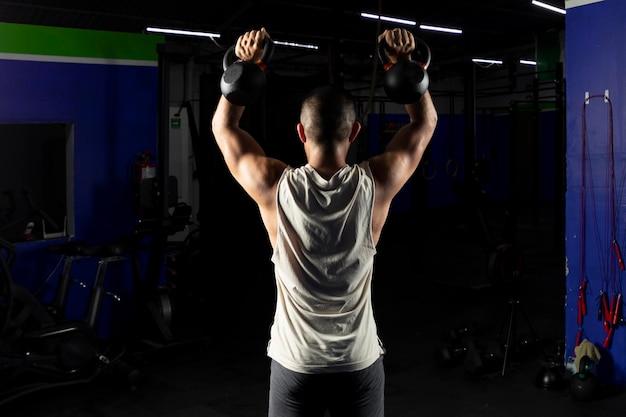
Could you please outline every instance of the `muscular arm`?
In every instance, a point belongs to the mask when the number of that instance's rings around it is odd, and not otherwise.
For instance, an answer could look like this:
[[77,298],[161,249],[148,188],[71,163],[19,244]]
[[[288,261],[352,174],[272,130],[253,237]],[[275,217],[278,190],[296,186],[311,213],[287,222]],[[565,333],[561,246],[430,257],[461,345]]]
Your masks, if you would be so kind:
[[260,205],[267,205],[274,195],[274,188],[286,164],[280,161],[266,156],[262,148],[250,134],[238,125],[245,107],[233,105],[222,95],[215,112],[212,121],[213,132],[218,146],[229,170],[235,179],[252,198]]
[[370,158],[370,165],[377,183],[377,193],[386,200],[393,198],[415,171],[433,135],[437,122],[437,114],[428,90],[419,102],[404,105],[409,117],[409,123],[400,128],[393,137],[382,154]]
[[[429,91],[426,91],[422,98],[416,103],[405,104],[405,108],[409,117],[409,123],[398,130],[382,154],[372,157],[369,161],[376,184],[376,194],[374,210],[373,229],[375,241],[377,241],[388,214],[389,208],[392,200],[414,173],[423,156],[436,128],[438,116]],[[404,30],[397,30],[393,31],[384,31],[379,40],[383,37],[392,48],[388,53],[394,63],[399,59],[410,59],[410,53],[415,45],[413,36]]]
[[283,162],[276,159],[267,157],[261,147],[248,132],[239,127],[239,121],[243,112],[244,108],[232,104],[222,96],[212,119],[212,126],[215,139],[230,172],[243,189],[257,204],[272,246],[275,242],[276,230],[276,196],[277,184],[281,174],[287,165]]
[[406,110],[409,116],[409,123],[400,128],[389,143],[383,153],[369,159],[370,166],[375,179],[376,191],[373,226],[374,236],[377,241],[388,213],[391,201],[414,173],[433,135],[437,122],[437,114],[428,90],[419,102],[405,105]]
[[[283,162],[273,158],[269,158],[255,139],[246,131],[239,126],[245,107],[235,105],[229,102],[225,97],[221,96],[212,120],[212,128],[215,139],[229,171],[244,190],[259,206],[260,212],[271,242],[274,246],[276,231],[276,194],[277,184],[281,174],[287,165]],[[252,31],[239,38],[236,51],[238,56],[244,59],[251,60],[262,53],[262,48],[258,48],[264,36],[268,36],[265,30]]]

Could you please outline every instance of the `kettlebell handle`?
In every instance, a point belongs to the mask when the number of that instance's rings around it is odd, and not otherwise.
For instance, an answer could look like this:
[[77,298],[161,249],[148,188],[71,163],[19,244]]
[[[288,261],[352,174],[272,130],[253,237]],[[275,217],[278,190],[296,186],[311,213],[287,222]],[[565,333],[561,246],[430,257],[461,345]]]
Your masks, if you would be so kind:
[[[263,69],[265,69],[265,67],[270,61],[272,57],[274,50],[274,43],[271,38],[267,37],[264,41],[264,50],[259,62],[255,63]],[[231,64],[235,62],[236,57],[235,52],[236,43],[227,50],[223,58],[223,70],[225,71]]]
[[[414,103],[422,97],[428,88],[429,84],[429,78],[426,69],[430,62],[430,48],[422,41],[416,38],[416,49],[411,53],[412,59],[404,59],[394,63],[390,61],[387,49],[388,45],[384,39],[379,42],[378,49],[379,60],[383,63],[385,74],[383,81],[383,88],[388,98],[395,103],[402,104]],[[414,56],[418,56],[418,59],[413,59]]]
[[[430,49],[426,43],[422,40],[416,37],[415,36],[416,47],[412,54],[412,55],[417,55],[417,57],[412,59],[417,62],[425,69],[430,65],[431,57],[431,53]],[[379,59],[383,65],[385,70],[388,70],[393,64],[391,62],[387,51],[388,45],[384,38],[378,43],[378,55]]]

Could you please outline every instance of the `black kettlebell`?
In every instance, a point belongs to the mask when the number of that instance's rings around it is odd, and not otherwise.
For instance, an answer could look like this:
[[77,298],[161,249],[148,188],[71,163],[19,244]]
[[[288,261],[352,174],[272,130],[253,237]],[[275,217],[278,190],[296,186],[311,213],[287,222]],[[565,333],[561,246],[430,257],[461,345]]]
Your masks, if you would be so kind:
[[270,38],[266,38],[263,53],[259,62],[248,62],[236,61],[235,50],[235,45],[231,46],[226,52],[223,59],[223,67],[224,71],[221,78],[220,85],[221,92],[228,101],[236,105],[243,106],[249,105],[256,101],[265,91],[266,83],[265,68],[271,59],[274,48],[274,43]]
[[424,94],[428,88],[429,84],[429,78],[426,69],[430,63],[431,55],[428,45],[420,39],[415,38],[416,47],[412,55],[414,59],[400,61],[394,64],[391,63],[387,52],[387,44],[384,38],[379,42],[378,49],[378,56],[383,65],[386,72],[384,76],[383,83],[384,90],[390,100],[400,104],[406,104],[418,101]]
[[593,372],[594,364],[592,360],[587,356],[583,356],[580,360],[579,367],[579,371],[572,376],[570,380],[570,393],[574,399],[584,401],[595,399],[599,388],[599,380]]

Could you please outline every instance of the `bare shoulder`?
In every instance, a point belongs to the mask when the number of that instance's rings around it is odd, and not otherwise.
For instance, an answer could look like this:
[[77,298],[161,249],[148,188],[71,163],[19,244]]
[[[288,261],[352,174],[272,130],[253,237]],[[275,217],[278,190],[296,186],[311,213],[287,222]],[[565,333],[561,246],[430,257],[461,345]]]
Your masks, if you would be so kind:
[[394,158],[394,153],[383,153],[372,157],[368,160],[371,172],[375,183],[377,198],[390,201],[404,184],[406,177],[398,165],[402,163]]

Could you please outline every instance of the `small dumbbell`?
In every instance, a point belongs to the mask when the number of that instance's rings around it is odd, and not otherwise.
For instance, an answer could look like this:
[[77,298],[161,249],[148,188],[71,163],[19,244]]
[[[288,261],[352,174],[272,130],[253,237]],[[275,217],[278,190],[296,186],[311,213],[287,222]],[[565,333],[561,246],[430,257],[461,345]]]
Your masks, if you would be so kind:
[[464,338],[468,337],[472,337],[476,335],[476,327],[475,322],[471,321],[466,324],[457,327],[446,331],[442,335],[445,342],[454,344],[459,342]]
[[443,367],[448,367],[460,365],[469,351],[475,350],[474,340],[468,337],[463,339],[459,344],[443,343],[435,349],[434,357],[438,366]]
[[467,373],[473,375],[484,375],[498,371],[503,366],[504,356],[501,346],[495,342],[491,342],[483,349],[473,349],[468,352],[464,359],[464,366]]

